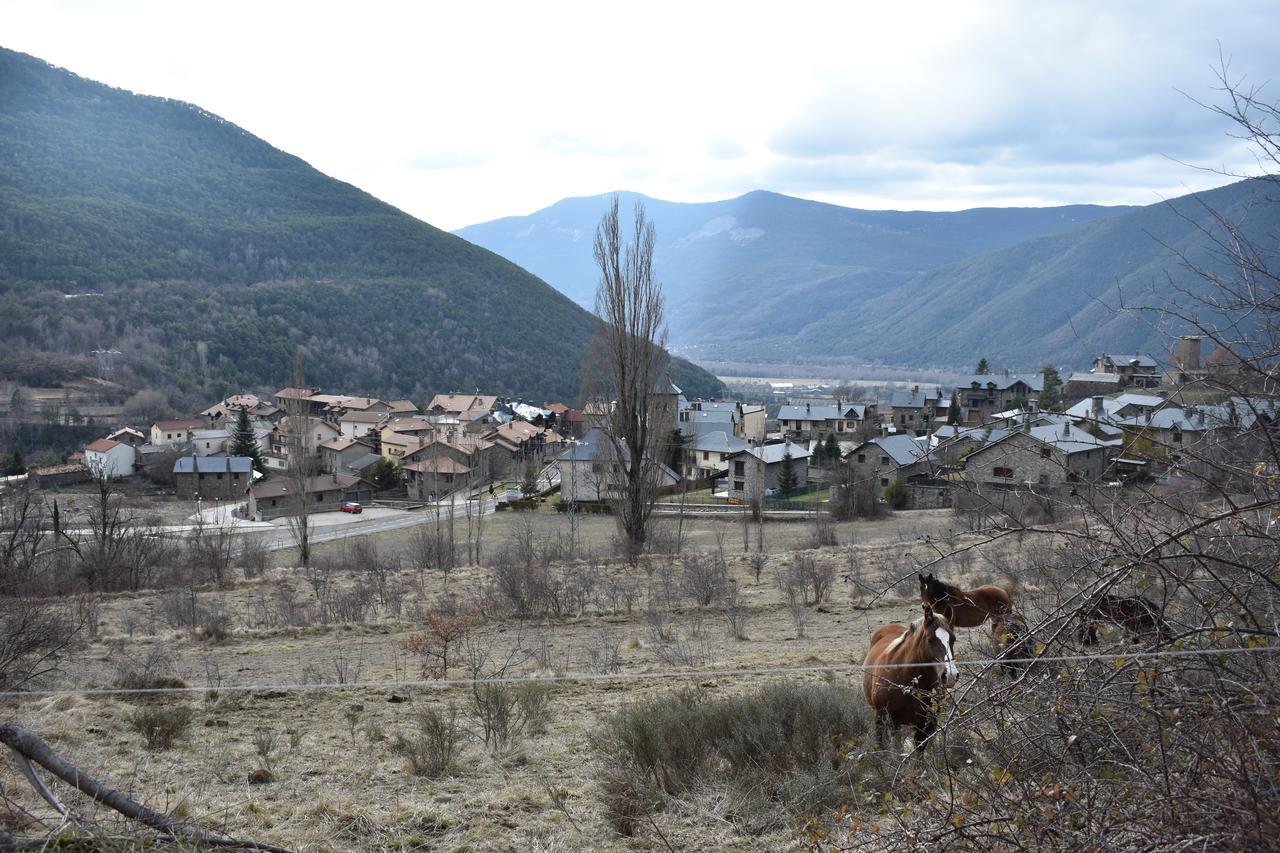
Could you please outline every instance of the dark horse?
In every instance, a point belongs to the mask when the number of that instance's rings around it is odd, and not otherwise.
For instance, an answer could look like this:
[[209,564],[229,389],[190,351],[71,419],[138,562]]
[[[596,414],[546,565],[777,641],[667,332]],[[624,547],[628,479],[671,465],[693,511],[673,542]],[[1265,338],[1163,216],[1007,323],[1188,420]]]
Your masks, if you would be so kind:
[[1153,634],[1160,640],[1167,639],[1171,632],[1168,624],[1163,617],[1161,608],[1154,602],[1143,596],[1120,596],[1099,592],[1090,598],[1081,611],[1081,620],[1079,628],[1079,639],[1085,646],[1098,643],[1098,623],[1102,621],[1111,622],[1123,628],[1135,642],[1144,635]]
[[937,723],[932,698],[957,682],[958,672],[953,656],[954,636],[950,622],[926,605],[923,618],[909,625],[891,624],[880,627],[873,635],[864,664],[869,667],[864,674],[864,693],[875,716],[877,737],[882,743],[898,725],[912,726],[914,745],[918,750],[936,729]]
[[[996,656],[1017,659],[1028,659],[1034,656],[1034,643],[1023,616],[1015,610],[1009,592],[1003,588],[989,585],[965,590],[948,583],[930,573],[926,575],[918,574],[922,603],[944,616],[956,627],[979,627],[989,619],[991,623],[993,650]],[[1012,676],[1027,668],[1029,663],[1001,663],[1005,672]]]
[[992,647],[996,658],[1002,659],[1000,665],[1006,674],[1013,678],[1030,667],[1032,659],[1036,657],[1035,641],[1029,632],[1024,616],[1012,609],[992,614]]
[[954,627],[961,628],[979,627],[993,616],[1013,609],[1011,596],[1005,589],[995,586],[983,586],[968,590],[964,590],[937,578],[932,574],[924,575],[918,574],[922,602],[947,619]]

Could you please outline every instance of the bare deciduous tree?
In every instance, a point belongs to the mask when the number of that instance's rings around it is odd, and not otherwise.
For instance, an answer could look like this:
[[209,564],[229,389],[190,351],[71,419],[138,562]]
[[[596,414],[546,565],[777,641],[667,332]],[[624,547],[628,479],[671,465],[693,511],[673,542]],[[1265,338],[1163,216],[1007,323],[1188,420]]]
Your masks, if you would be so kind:
[[593,252],[600,271],[595,308],[600,325],[592,352],[601,356],[594,372],[598,387],[584,390],[584,397],[595,396],[597,402],[606,403],[611,395],[613,402],[607,421],[612,466],[616,472],[616,515],[628,548],[634,555],[644,550],[665,451],[661,444],[669,438],[670,427],[658,409],[655,391],[666,392],[668,359],[665,350],[664,299],[653,269],[655,230],[639,202],[636,206],[631,240],[624,241],[616,196],[597,229]]

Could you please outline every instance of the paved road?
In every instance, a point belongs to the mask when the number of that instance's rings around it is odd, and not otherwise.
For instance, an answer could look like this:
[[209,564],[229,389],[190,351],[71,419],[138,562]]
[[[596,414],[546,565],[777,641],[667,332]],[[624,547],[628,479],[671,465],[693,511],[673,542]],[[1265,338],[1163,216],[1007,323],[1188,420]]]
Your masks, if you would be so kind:
[[[313,524],[309,538],[311,545],[344,538],[407,528],[435,522],[438,513],[433,505],[420,510],[412,511],[387,510],[375,517],[349,516],[354,520],[349,523]],[[264,544],[268,550],[278,550],[296,547],[296,539],[287,524],[269,524],[267,530],[260,525],[244,530],[244,535],[253,537]],[[466,513],[463,498],[459,497],[441,504],[440,517],[464,517]],[[483,515],[493,513],[497,502],[487,497],[473,501],[472,512],[478,504]]]

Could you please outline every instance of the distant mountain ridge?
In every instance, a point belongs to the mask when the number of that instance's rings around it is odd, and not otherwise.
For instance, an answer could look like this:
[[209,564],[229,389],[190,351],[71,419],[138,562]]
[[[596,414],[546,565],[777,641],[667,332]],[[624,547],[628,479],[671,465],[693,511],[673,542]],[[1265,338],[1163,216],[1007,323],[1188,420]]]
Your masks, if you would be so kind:
[[[761,192],[708,204],[678,204],[622,193],[624,208],[641,199],[658,230],[657,270],[667,293],[672,345],[703,360],[770,361],[839,359],[908,365],[968,368],[981,355],[1000,365],[1029,368],[1049,362],[1085,367],[1099,351],[1167,353],[1171,336],[1187,331],[1153,315],[1114,309],[1141,301],[1150,306],[1202,283],[1182,266],[1181,253],[1215,269],[1212,210],[1241,225],[1262,246],[1275,248],[1280,230],[1280,207],[1263,194],[1273,186],[1254,180],[1143,207],[984,208],[950,213],[862,211]],[[578,301],[588,301],[593,273],[573,247],[590,242],[595,220],[609,196],[567,199],[535,213],[462,228],[457,233],[526,267]]]
[[[399,396],[474,389],[546,399],[571,399],[577,394],[582,360],[595,320],[571,301],[511,262],[412,217],[349,184],[333,179],[215,115],[181,102],[133,94],[85,79],[29,56],[0,48],[0,334],[8,345],[0,356],[0,376],[31,381],[23,366],[79,358],[98,348],[119,350],[114,369],[137,386],[163,382],[179,396],[214,399],[234,388],[270,387],[285,381],[294,349],[304,350],[307,382],[346,390]],[[683,360],[675,365],[675,380],[697,394],[720,387],[713,377]]]
[[[1058,231],[1123,214],[1131,208],[1082,205],[1048,208],[982,208],[952,213],[859,210],[757,190],[726,201],[687,204],[662,201],[631,193],[619,193],[624,211],[641,200],[657,229],[656,265],[667,299],[673,345],[734,344],[741,339],[798,335],[837,306],[873,298],[928,270]],[[529,269],[579,303],[589,305],[595,286],[595,271],[583,246],[590,247],[595,225],[611,195],[566,199],[526,217],[511,217],[460,229],[456,233]]]

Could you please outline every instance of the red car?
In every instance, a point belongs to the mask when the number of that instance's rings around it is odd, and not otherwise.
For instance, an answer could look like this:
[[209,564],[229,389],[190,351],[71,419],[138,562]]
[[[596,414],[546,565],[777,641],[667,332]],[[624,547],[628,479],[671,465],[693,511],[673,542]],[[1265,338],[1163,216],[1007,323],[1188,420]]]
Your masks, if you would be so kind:
[[362,513],[363,509],[362,505],[357,502],[345,502],[340,507],[340,511],[353,514],[358,514]]

